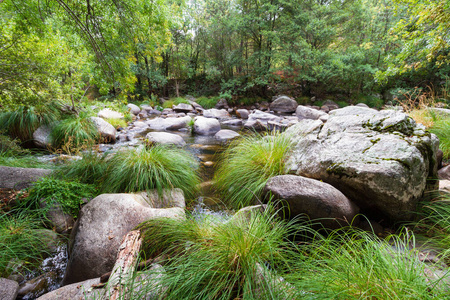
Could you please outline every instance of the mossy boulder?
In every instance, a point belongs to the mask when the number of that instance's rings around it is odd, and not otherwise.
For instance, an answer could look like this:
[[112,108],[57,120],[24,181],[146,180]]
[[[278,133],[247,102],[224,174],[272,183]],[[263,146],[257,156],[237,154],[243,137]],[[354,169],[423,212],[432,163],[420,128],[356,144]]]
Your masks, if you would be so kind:
[[287,172],[323,181],[334,186],[361,208],[363,213],[375,215],[395,221],[410,220],[423,193],[433,182],[429,178],[436,178],[437,172],[436,154],[439,142],[436,136],[425,131],[423,126],[417,124],[404,113],[392,110],[377,111],[369,108],[352,106],[332,111],[328,120],[324,125],[321,121],[304,120],[287,130],[286,134],[292,135],[295,145],[286,163]]

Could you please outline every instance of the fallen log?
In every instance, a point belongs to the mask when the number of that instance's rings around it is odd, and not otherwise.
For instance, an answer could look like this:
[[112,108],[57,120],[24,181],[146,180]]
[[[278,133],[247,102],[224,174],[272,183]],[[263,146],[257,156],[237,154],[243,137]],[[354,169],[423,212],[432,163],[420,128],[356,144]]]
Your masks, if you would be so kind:
[[133,276],[142,242],[139,230],[135,230],[128,233],[124,238],[119,248],[116,262],[109,278],[107,287],[103,299],[106,300],[126,299],[126,285]]

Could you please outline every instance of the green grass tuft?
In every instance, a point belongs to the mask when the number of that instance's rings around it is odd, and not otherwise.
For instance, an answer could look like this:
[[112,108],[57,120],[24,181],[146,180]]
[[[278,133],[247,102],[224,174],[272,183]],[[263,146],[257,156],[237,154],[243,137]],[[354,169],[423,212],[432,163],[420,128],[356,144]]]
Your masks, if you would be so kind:
[[118,152],[113,157],[108,160],[108,170],[106,173],[101,190],[104,192],[132,192],[143,191],[151,189],[156,189],[161,192],[167,188],[181,188],[188,199],[196,193],[196,187],[199,182],[199,178],[196,172],[198,164],[194,158],[189,153],[184,150],[157,145],[149,148],[144,148],[128,151]]
[[82,155],[82,159],[70,161],[69,163],[62,166],[58,174],[60,176],[66,178],[70,180],[77,180],[82,183],[89,184],[93,184],[98,187],[100,187],[105,176],[108,170],[108,163],[107,161],[109,153],[105,153],[101,155],[95,152],[84,152]]
[[292,144],[290,137],[284,134],[278,134],[273,136],[262,136],[258,135],[245,137],[232,143],[230,147],[223,153],[220,164],[215,176],[216,186],[224,201],[235,208],[239,208],[253,204],[256,201],[255,196],[260,198],[263,189],[268,179],[275,176],[284,174],[284,164],[285,158],[291,148]]
[[109,118],[111,119],[106,119],[107,122],[111,124],[114,128],[118,129],[119,128],[126,128],[127,126],[127,121],[126,121],[123,119]]
[[184,220],[162,219],[151,220],[140,225],[144,238],[144,245],[163,253],[168,257],[164,266],[166,273],[161,279],[160,284],[167,288],[165,298],[170,299],[294,299],[299,294],[290,288],[288,284],[278,279],[289,269],[289,262],[295,253],[290,251],[293,247],[290,241],[285,238],[294,231],[291,223],[287,223],[278,219],[270,208],[263,213],[259,212],[249,213],[248,217],[232,219],[224,223],[208,218],[197,220],[190,218]]
[[93,198],[96,194],[94,186],[73,181],[67,181],[49,177],[45,177],[34,183],[32,187],[28,189],[28,196],[21,201],[20,204],[28,209],[41,211],[40,202],[45,201],[50,207],[52,203],[56,203],[60,204],[64,212],[73,216],[73,217],[77,217],[80,209],[83,202],[82,198]]
[[40,260],[48,253],[47,246],[42,240],[46,238],[41,234],[42,224],[38,219],[28,214],[24,211],[20,212],[11,211],[5,214],[0,214],[0,277],[8,277],[9,274],[15,271],[25,271],[33,266],[37,265]]
[[219,97],[204,97],[204,96],[196,99],[195,102],[202,106],[203,108],[208,109],[214,108],[217,103],[219,99]]
[[100,137],[98,130],[92,121],[85,114],[80,116],[66,119],[57,124],[53,129],[51,133],[52,145],[53,147],[61,149],[68,153],[78,152],[90,145],[93,145]]
[[34,132],[40,125],[49,124],[54,121],[57,120],[60,114],[57,103],[53,105],[49,105],[38,107],[32,107],[34,106],[26,107],[22,106],[15,111],[0,113],[0,124],[3,124],[3,128],[11,137],[20,139],[23,142],[31,141]]
[[439,148],[443,151],[444,155],[444,159],[449,159],[450,157],[450,118],[446,118],[444,119],[437,119],[429,130],[430,132],[434,133],[438,137],[440,142],[439,144]]

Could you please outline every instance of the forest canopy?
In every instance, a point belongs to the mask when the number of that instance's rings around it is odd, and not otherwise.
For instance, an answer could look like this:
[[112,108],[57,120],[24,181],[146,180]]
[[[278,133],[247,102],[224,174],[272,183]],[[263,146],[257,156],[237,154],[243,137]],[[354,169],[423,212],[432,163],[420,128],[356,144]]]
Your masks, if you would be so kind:
[[351,102],[361,97],[377,95],[384,99],[412,90],[431,88],[438,94],[446,95],[450,83],[448,76],[450,69],[450,2],[442,0],[147,0],[0,0],[0,105],[5,109],[11,109],[19,105],[40,105],[54,101],[77,101],[85,96],[88,90],[95,88],[98,96],[103,99],[142,100],[146,98],[187,94],[198,96],[217,95],[228,100],[244,97],[266,97],[283,93],[298,99],[330,97]]

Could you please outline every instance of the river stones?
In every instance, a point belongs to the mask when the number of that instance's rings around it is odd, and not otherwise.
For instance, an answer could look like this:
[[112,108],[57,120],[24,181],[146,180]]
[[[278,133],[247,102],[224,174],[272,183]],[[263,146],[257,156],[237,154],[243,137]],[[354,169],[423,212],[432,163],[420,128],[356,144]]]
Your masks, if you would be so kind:
[[19,284],[15,281],[3,278],[0,278],[0,299],[5,300],[15,300],[17,296],[19,288]]
[[236,138],[240,136],[240,134],[232,130],[224,129],[219,131],[215,134],[214,138],[222,142],[225,142]]
[[317,180],[293,175],[281,175],[270,178],[266,184],[264,191],[266,195],[270,195],[274,196],[273,200],[282,199],[282,203],[286,206],[286,216],[292,218],[304,214],[308,215],[310,219],[319,219],[319,222],[328,228],[336,228],[347,225],[351,222],[359,212],[359,208],[342,193],[331,185]]
[[294,100],[286,96],[281,96],[277,98],[271,103],[270,104],[270,109],[276,112],[285,113],[290,113],[295,112],[298,105],[298,103]]
[[220,124],[218,120],[214,118],[208,118],[200,116],[199,116],[195,118],[195,122],[193,128],[195,133],[199,134],[200,135],[213,135],[217,133],[217,132],[221,130],[221,128]]
[[184,209],[180,207],[162,208],[152,208],[144,195],[140,194],[103,194],[93,199],[81,209],[78,221],[73,230],[73,235],[69,249],[70,256],[63,284],[65,285],[101,276],[105,273],[111,271],[115,262],[118,249],[124,235],[141,223],[150,219],[163,217],[176,218],[184,217]]
[[161,117],[149,120],[145,122],[149,127],[150,129],[155,130],[163,131],[168,130],[174,131],[179,130],[183,128],[187,128],[188,124],[192,119],[192,118],[188,116],[183,116],[185,117],[173,117],[163,118]]
[[132,114],[137,115],[141,112],[141,110],[137,105],[131,103],[127,104],[127,106],[128,108]]
[[213,108],[212,109],[204,110],[203,112],[203,116],[209,118],[223,119],[227,119],[231,118],[231,117],[227,110],[223,109],[219,109]]
[[164,132],[151,132],[146,135],[146,138],[149,142],[157,144],[168,145],[184,146],[186,143],[180,135]]
[[311,119],[316,120],[325,115],[326,115],[326,113],[322,111],[318,110],[308,107],[300,105],[299,105],[296,110],[296,115],[300,120],[305,119]]
[[90,119],[96,127],[101,136],[108,141],[114,142],[116,139],[117,130],[109,123],[103,119],[99,117],[91,117]]
[[409,220],[414,216],[411,212],[415,211],[418,202],[427,187],[427,177],[436,178],[437,173],[436,154],[438,147],[438,138],[426,131],[422,125],[418,125],[404,113],[392,110],[377,111],[369,108],[352,106],[331,111],[328,120],[324,125],[321,121],[303,120],[288,129],[285,134],[292,136],[294,144],[293,150],[286,160],[286,172],[323,181],[334,186],[360,207],[363,213],[374,214],[394,221]]
[[52,172],[52,170],[35,168],[24,168],[10,167],[0,166],[0,188],[6,188],[19,190],[30,187],[32,183],[44,177],[49,176]]
[[107,108],[100,110],[96,116],[105,119],[123,119],[124,117],[122,113],[115,111],[112,110],[108,108]]

